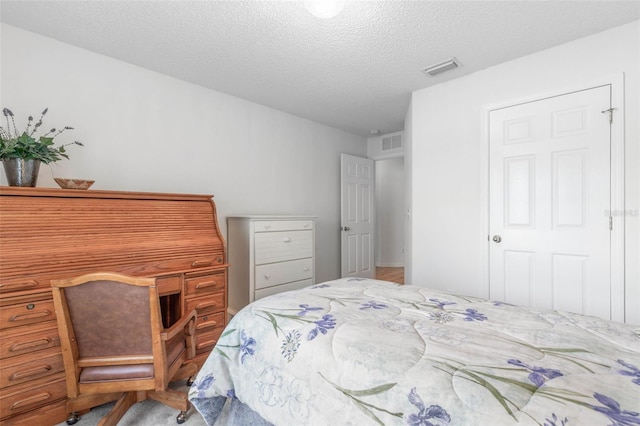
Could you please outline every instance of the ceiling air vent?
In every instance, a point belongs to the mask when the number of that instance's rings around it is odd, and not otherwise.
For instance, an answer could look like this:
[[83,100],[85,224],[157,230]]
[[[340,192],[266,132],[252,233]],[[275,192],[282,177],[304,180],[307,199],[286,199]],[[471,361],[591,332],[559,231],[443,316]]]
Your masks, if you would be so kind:
[[392,135],[386,136],[382,138],[382,151],[396,150],[402,148],[402,134]]
[[432,77],[444,72],[460,67],[459,62],[454,56],[446,61],[436,64],[430,66],[423,69],[422,72]]

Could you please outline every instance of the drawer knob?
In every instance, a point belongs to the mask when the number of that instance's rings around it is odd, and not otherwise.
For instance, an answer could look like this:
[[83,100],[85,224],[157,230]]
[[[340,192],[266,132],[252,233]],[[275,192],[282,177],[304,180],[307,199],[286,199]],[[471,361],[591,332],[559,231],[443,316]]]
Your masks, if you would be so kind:
[[287,243],[291,242],[291,238],[289,237],[285,237],[283,240],[283,242]]
[[306,272],[308,272],[310,269],[307,267],[306,266],[303,270]]
[[269,280],[271,278],[269,274],[264,274],[264,278],[267,280]]

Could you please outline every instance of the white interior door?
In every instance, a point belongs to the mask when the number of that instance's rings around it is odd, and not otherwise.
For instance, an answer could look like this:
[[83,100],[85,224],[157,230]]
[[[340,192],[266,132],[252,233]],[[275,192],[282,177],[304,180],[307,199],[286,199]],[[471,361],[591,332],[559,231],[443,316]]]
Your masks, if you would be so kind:
[[375,187],[374,170],[374,162],[370,159],[341,154],[341,273],[342,277],[352,276],[359,277],[375,278],[374,243],[374,191]]
[[611,142],[610,129],[611,87],[607,85],[491,111],[489,119],[490,139],[490,250],[490,295],[492,299],[522,305],[555,309],[588,314],[610,319],[611,315],[610,150]]

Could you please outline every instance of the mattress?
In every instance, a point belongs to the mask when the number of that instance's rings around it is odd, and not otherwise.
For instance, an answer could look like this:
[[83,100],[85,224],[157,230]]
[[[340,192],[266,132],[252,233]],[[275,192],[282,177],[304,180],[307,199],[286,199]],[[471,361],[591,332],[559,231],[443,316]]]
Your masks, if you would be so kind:
[[456,295],[421,287],[364,279],[352,278],[326,282],[299,290],[277,294],[254,302],[232,318],[192,385],[188,398],[211,426],[217,421],[227,400],[232,408],[230,423],[244,424],[305,425],[523,425],[565,426],[591,425],[640,425],[640,327],[571,313],[521,307],[500,302]]

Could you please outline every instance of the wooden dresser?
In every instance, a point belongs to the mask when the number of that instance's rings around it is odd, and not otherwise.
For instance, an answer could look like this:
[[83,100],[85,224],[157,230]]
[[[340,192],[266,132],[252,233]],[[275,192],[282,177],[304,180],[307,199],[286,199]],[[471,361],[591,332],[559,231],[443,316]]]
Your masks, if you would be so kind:
[[315,217],[307,216],[235,216],[227,218],[229,259],[231,264],[229,272],[229,312],[234,314],[253,301],[277,293],[306,287],[315,283]]
[[135,276],[157,277],[161,295],[160,302],[166,327],[187,311],[195,308],[198,312],[197,331],[197,362],[201,366],[226,325],[227,291],[227,267],[224,242],[218,226],[215,206],[211,196],[155,193],[65,190],[38,188],[0,187],[0,424],[52,425],[66,420],[66,387],[50,285],[51,279],[68,278],[95,271],[119,272]]

